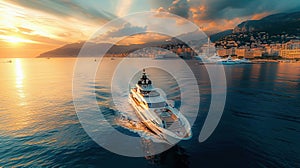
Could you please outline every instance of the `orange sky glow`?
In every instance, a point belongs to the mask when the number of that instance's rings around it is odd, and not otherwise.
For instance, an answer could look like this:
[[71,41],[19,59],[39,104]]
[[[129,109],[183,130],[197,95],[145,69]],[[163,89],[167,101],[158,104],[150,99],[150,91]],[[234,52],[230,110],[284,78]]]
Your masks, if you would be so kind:
[[[17,57],[35,57],[42,53],[62,46],[67,44],[86,40],[104,24],[115,18],[142,11],[168,10],[168,8],[159,7],[160,3],[154,6],[143,0],[139,6],[136,1],[132,0],[125,1],[115,0],[110,2],[106,1],[101,1],[107,6],[96,8],[94,3],[101,3],[96,1],[89,2],[91,6],[86,6],[67,1],[62,4],[52,1],[46,2],[49,4],[42,4],[42,2],[16,1],[0,1],[0,58]],[[255,14],[248,15],[247,17],[237,17],[230,19],[223,18],[217,19],[203,19],[208,9],[206,5],[190,5],[189,10],[190,15],[188,19],[195,23],[205,31],[210,31],[215,32],[233,28],[242,21],[250,19],[259,19],[270,14],[270,12],[262,12]],[[132,43],[139,44],[149,41],[151,39],[159,39],[160,37],[147,34],[141,34],[127,39]],[[171,4],[178,3],[176,1]],[[192,1],[185,1],[192,3]],[[106,11],[112,11],[111,13]],[[47,7],[52,5],[52,7]]]

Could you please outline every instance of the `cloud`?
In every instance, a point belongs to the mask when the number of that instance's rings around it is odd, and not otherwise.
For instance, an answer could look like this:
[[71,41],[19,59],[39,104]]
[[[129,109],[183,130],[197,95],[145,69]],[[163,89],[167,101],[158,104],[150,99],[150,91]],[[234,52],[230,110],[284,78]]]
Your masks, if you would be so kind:
[[240,1],[232,0],[190,0],[189,2],[191,14],[190,15],[190,19],[205,30],[214,31],[220,30],[231,29],[240,23],[246,20],[259,19],[272,14],[283,12],[288,12],[299,11],[300,7],[300,0],[290,0],[288,4],[284,1],[278,0],[269,1],[271,0],[238,0]]
[[190,17],[189,16],[189,9],[190,7],[187,1],[188,0],[176,0],[174,1],[173,1],[171,6],[168,9],[169,12],[180,16],[186,18]]
[[[289,0],[288,4],[286,1],[279,0],[271,0],[273,1],[267,0],[229,0],[190,0],[190,4],[194,9],[198,9],[197,13],[198,19],[205,20],[227,19],[228,20],[233,19],[238,17],[243,18],[247,17],[250,19],[252,15],[263,13],[275,13],[287,11],[295,10],[300,8],[300,4],[299,0]],[[202,7],[202,10],[199,8]]]
[[152,8],[156,9],[160,7],[167,9],[172,4],[174,0],[153,0],[149,1]]
[[142,34],[138,34],[130,36],[127,37],[118,42],[119,45],[124,45],[139,44],[143,44],[149,42],[159,42],[164,41],[170,38],[167,36],[155,33],[144,33]]
[[263,12],[263,13],[254,14],[251,18],[251,20],[258,20],[263,18],[271,14],[272,13],[267,12]]
[[158,14],[159,17],[159,13],[164,12],[169,12],[176,15],[180,16],[184,18],[189,18],[190,8],[189,4],[187,0],[173,0],[169,1],[162,1],[165,3],[161,3],[161,1],[160,0],[158,4],[159,4],[163,5],[158,7],[153,11],[156,11]]
[[146,32],[147,28],[146,26],[144,27],[133,26],[129,23],[125,23],[122,28],[107,32],[105,35],[105,37],[114,38],[127,36],[131,34],[136,34],[138,32]]
[[[0,16],[0,31],[5,31],[6,35],[13,35],[16,33],[23,35],[27,35],[43,37],[54,39],[60,41],[72,42],[73,41],[84,40],[94,32],[98,28],[99,24],[91,22],[74,17],[62,17],[38,10],[4,2],[0,2],[0,8],[3,12]],[[63,34],[67,34],[70,35],[66,38],[65,36],[60,36]]]
[[21,27],[17,27],[18,31],[19,31],[25,34],[29,34],[33,32],[34,31],[28,28]]
[[115,43],[121,45],[142,44],[149,42],[165,41],[166,39],[170,38],[169,36],[157,33],[149,32],[146,31],[148,30],[147,26],[142,27],[138,26],[134,26],[129,23],[125,23],[121,28],[106,32],[106,33],[96,37],[93,39],[91,39],[91,42],[100,43]]
[[[0,39],[6,39],[2,37],[6,37],[8,38],[12,37],[16,37],[21,38],[25,40],[27,40],[23,42],[29,42],[37,44],[50,45],[61,45],[66,43],[58,39],[55,39],[40,35],[35,33],[35,30],[29,29],[30,28],[16,27],[18,28],[4,29],[2,28],[0,31]],[[70,37],[70,36],[71,35],[67,36]]]
[[[111,20],[121,16],[135,12],[150,11],[148,10],[157,11],[159,16],[166,20],[164,27],[159,24],[154,26],[164,29],[176,29],[186,24],[185,19],[179,20],[172,15],[168,15],[161,12],[169,12],[191,20],[206,31],[218,31],[235,27],[240,22],[251,19],[259,19],[268,15],[283,12],[290,12],[299,11],[300,7],[300,0],[294,0],[285,1],[279,0],[150,0],[108,0],[90,1],[68,0],[6,0],[0,2],[0,8],[1,12],[0,19],[0,35],[5,36],[19,36],[37,42],[33,45],[60,45],[63,43],[70,43],[85,40],[89,37],[104,24]],[[151,27],[135,26],[127,24],[120,28],[112,28],[106,35],[108,39],[114,38],[120,38],[129,33],[143,32]],[[129,38],[137,41],[147,40],[150,35],[144,36],[138,35],[134,37]],[[41,48],[35,46],[32,50]],[[166,17],[173,17],[171,20]],[[107,39],[103,39],[104,43]],[[145,18],[146,21],[150,18]]]
[[107,21],[116,18],[116,16],[115,15],[104,10],[101,10],[100,6],[98,6],[98,8],[91,6],[86,5],[86,6],[83,5],[75,2],[66,0],[60,1],[45,1],[25,0],[27,1],[19,0],[15,0],[13,1],[9,0],[8,2],[28,8],[32,9],[37,10],[61,17],[75,17],[87,20],[96,21]]
[[[1,13],[0,18],[0,50],[0,54],[7,54],[12,53],[16,56],[25,57],[24,53],[27,53],[29,57],[35,56],[43,51],[42,50],[46,51],[60,46],[64,44],[69,43],[76,42],[80,40],[84,40],[97,30],[99,25],[84,19],[69,16],[61,17],[57,14],[53,14],[44,11],[22,6],[17,4],[1,1],[0,4]],[[14,45],[9,41],[19,39],[18,45]]]

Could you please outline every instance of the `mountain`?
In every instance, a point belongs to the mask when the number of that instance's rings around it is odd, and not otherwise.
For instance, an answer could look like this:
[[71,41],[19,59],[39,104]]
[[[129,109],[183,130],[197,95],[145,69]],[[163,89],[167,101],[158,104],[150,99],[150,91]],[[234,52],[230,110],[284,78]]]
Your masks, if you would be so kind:
[[[189,45],[193,46],[203,44],[207,43],[207,37],[204,32],[198,31],[189,32],[184,34],[179,35],[179,36],[163,40],[154,41],[142,44],[120,45],[115,45],[108,43],[101,43],[83,42],[85,41],[74,43],[68,44],[53,50],[41,54],[37,57],[77,57],[83,45],[88,53],[83,54],[86,56],[96,56],[100,54],[104,54],[118,56],[124,56],[136,50],[141,49],[147,47],[158,47],[167,49],[173,46],[181,45]],[[229,33],[225,32],[214,35],[215,36],[220,36]],[[110,49],[107,52],[104,50],[108,48]],[[188,44],[184,44],[184,40]],[[232,33],[232,30],[228,31]]]
[[[142,44],[120,45],[115,44],[115,45],[108,43],[98,43],[86,42],[82,41],[82,42],[68,44],[53,50],[40,54],[38,57],[77,57],[80,51],[83,46],[85,47],[85,51],[89,52],[87,53],[81,54],[88,57],[91,56],[98,56],[99,54],[103,54],[117,56],[125,56],[137,50],[142,49],[148,47],[155,47],[164,48],[166,49],[172,47],[170,46],[185,45],[191,45],[194,43],[200,44],[198,43],[200,42],[204,43],[207,42],[207,37],[202,35],[205,33],[196,31],[194,32],[190,32],[173,38],[169,38],[160,40],[156,40]],[[188,43],[189,44],[185,44],[181,40],[187,41]],[[196,41],[192,40],[196,38],[197,40]],[[107,51],[105,50],[110,49]]]
[[111,44],[106,44],[96,45],[98,44],[93,43],[77,42],[79,43],[74,43],[68,44],[53,50],[49,51],[46,52],[39,55],[38,57],[73,57],[78,55],[80,51],[80,50],[84,44],[91,50],[94,50],[98,48],[103,48]]
[[[136,50],[141,49],[147,47],[157,47],[159,46],[168,44],[169,43],[164,41],[160,42],[153,42],[142,44],[122,45],[115,45],[108,43],[96,43],[86,42],[81,42],[68,44],[53,50],[40,54],[38,57],[77,57],[82,47],[84,46],[87,53],[82,54],[81,56],[97,56],[100,54],[106,54],[110,55],[111,54],[117,56],[117,55],[122,56],[123,56]],[[107,48],[109,50],[106,52]]]
[[230,30],[226,30],[215,34],[210,35],[210,39],[213,43],[214,42],[224,37],[233,33],[233,30],[232,29],[228,29]]
[[299,34],[300,30],[300,12],[294,12],[292,13],[281,13],[272,15],[265,17],[260,20],[250,20],[243,22],[234,28],[233,33],[255,32],[266,32],[272,34],[279,34],[283,32],[285,32],[291,34],[295,34],[295,33]]

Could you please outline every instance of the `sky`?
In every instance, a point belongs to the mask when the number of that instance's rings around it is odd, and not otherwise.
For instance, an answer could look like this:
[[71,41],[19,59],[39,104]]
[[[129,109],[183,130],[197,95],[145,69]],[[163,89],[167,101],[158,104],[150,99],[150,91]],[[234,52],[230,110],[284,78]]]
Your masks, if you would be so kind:
[[[283,12],[292,12],[300,9],[300,0],[294,0],[285,1],[279,0],[90,0],[86,1],[80,0],[2,0],[0,3],[0,58],[15,57],[35,57],[42,53],[59,47],[66,44],[89,40],[87,39],[104,25],[115,19],[139,12],[151,11],[159,13],[162,12],[169,12],[184,18],[194,23],[204,31],[211,32],[216,32],[233,28],[243,21],[254,19],[260,19],[271,14]],[[147,30],[148,27],[141,25],[124,24],[124,26],[116,28],[108,28],[109,38],[113,38],[127,31],[140,30]],[[156,34],[155,37],[148,34],[138,35],[131,39],[130,43],[142,43],[153,38],[158,38]],[[183,23],[170,21],[170,26],[176,27]]]

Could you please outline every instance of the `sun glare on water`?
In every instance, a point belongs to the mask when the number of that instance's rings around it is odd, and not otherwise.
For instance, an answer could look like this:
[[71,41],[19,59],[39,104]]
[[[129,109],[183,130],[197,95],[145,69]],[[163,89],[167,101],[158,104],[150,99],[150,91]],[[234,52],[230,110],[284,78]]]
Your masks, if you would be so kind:
[[21,59],[16,59],[15,62],[15,85],[17,94],[20,102],[19,101],[19,105],[23,105],[22,106],[26,104],[25,100],[23,99],[27,96],[25,96],[24,87],[24,77],[25,79],[23,68]]

